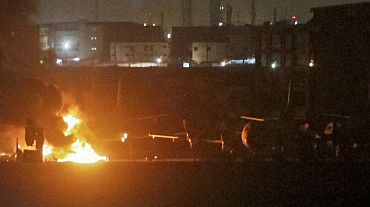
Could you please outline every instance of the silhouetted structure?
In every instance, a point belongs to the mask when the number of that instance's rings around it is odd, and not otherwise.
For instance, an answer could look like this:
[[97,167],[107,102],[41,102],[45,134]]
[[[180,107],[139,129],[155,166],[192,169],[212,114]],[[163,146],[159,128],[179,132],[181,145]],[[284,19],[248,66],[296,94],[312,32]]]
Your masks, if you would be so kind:
[[35,12],[34,3],[33,1],[15,0],[2,0],[0,4],[0,65],[9,68],[25,69],[35,65],[38,61],[38,53],[39,49],[38,44],[38,37],[37,28],[30,20],[31,15]]
[[313,111],[322,111],[343,114],[347,114],[362,111],[368,106],[368,97],[370,74],[369,68],[370,64],[370,46],[369,42],[370,32],[370,2],[364,3],[350,4],[335,6],[315,8],[311,10],[314,15],[309,24],[312,28],[310,36],[311,50],[315,66],[313,71],[314,75],[314,84],[312,84],[312,104]]

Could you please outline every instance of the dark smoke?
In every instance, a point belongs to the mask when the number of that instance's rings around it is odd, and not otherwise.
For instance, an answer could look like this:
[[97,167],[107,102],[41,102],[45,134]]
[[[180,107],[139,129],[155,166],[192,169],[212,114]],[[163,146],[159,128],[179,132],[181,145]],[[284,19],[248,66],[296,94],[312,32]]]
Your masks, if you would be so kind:
[[[27,120],[32,120],[44,129],[46,140],[51,144],[55,146],[63,146],[72,142],[71,138],[64,137],[63,132],[66,127],[66,125],[58,114],[63,108],[63,97],[62,93],[55,85],[49,84],[43,80],[30,77],[26,77],[17,73],[8,71],[0,71],[0,130],[4,128],[14,127],[23,129]],[[24,137],[20,137],[20,139],[24,139]]]

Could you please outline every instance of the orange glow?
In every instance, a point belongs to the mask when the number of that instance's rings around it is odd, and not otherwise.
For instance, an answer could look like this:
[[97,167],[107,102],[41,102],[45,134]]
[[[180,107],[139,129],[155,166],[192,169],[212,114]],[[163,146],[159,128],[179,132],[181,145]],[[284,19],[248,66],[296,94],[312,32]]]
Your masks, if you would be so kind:
[[69,147],[65,148],[56,148],[46,143],[43,147],[43,157],[45,161],[54,160],[58,162],[64,162],[87,163],[94,163],[100,161],[108,161],[108,157],[98,155],[94,150],[92,146],[87,141],[79,132],[79,126],[82,122],[82,118],[78,118],[77,111],[71,112],[63,116],[63,121],[67,124],[67,128],[64,133],[65,136],[69,136],[73,135],[75,139],[73,143]]

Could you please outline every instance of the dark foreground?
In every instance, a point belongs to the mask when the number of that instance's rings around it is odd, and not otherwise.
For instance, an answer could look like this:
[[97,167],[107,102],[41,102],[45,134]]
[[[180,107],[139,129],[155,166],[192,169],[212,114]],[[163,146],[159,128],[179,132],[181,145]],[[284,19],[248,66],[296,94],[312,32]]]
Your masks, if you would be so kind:
[[30,164],[8,163],[0,163],[0,206],[143,206],[366,206],[365,202],[370,194],[368,188],[370,181],[370,163],[364,163],[324,162],[320,163],[278,162],[149,162],[121,162],[101,163],[90,165],[47,163],[35,165]]

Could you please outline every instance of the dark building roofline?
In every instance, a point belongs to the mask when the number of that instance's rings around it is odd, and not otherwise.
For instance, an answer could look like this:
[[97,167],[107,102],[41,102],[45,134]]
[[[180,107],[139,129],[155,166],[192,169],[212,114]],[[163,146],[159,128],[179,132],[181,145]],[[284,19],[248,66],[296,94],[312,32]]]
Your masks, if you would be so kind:
[[313,12],[327,10],[349,8],[349,7],[353,8],[355,7],[359,8],[363,8],[364,6],[369,7],[370,7],[370,2],[362,2],[358,3],[352,3],[336,5],[320,7],[311,8],[310,11]]

